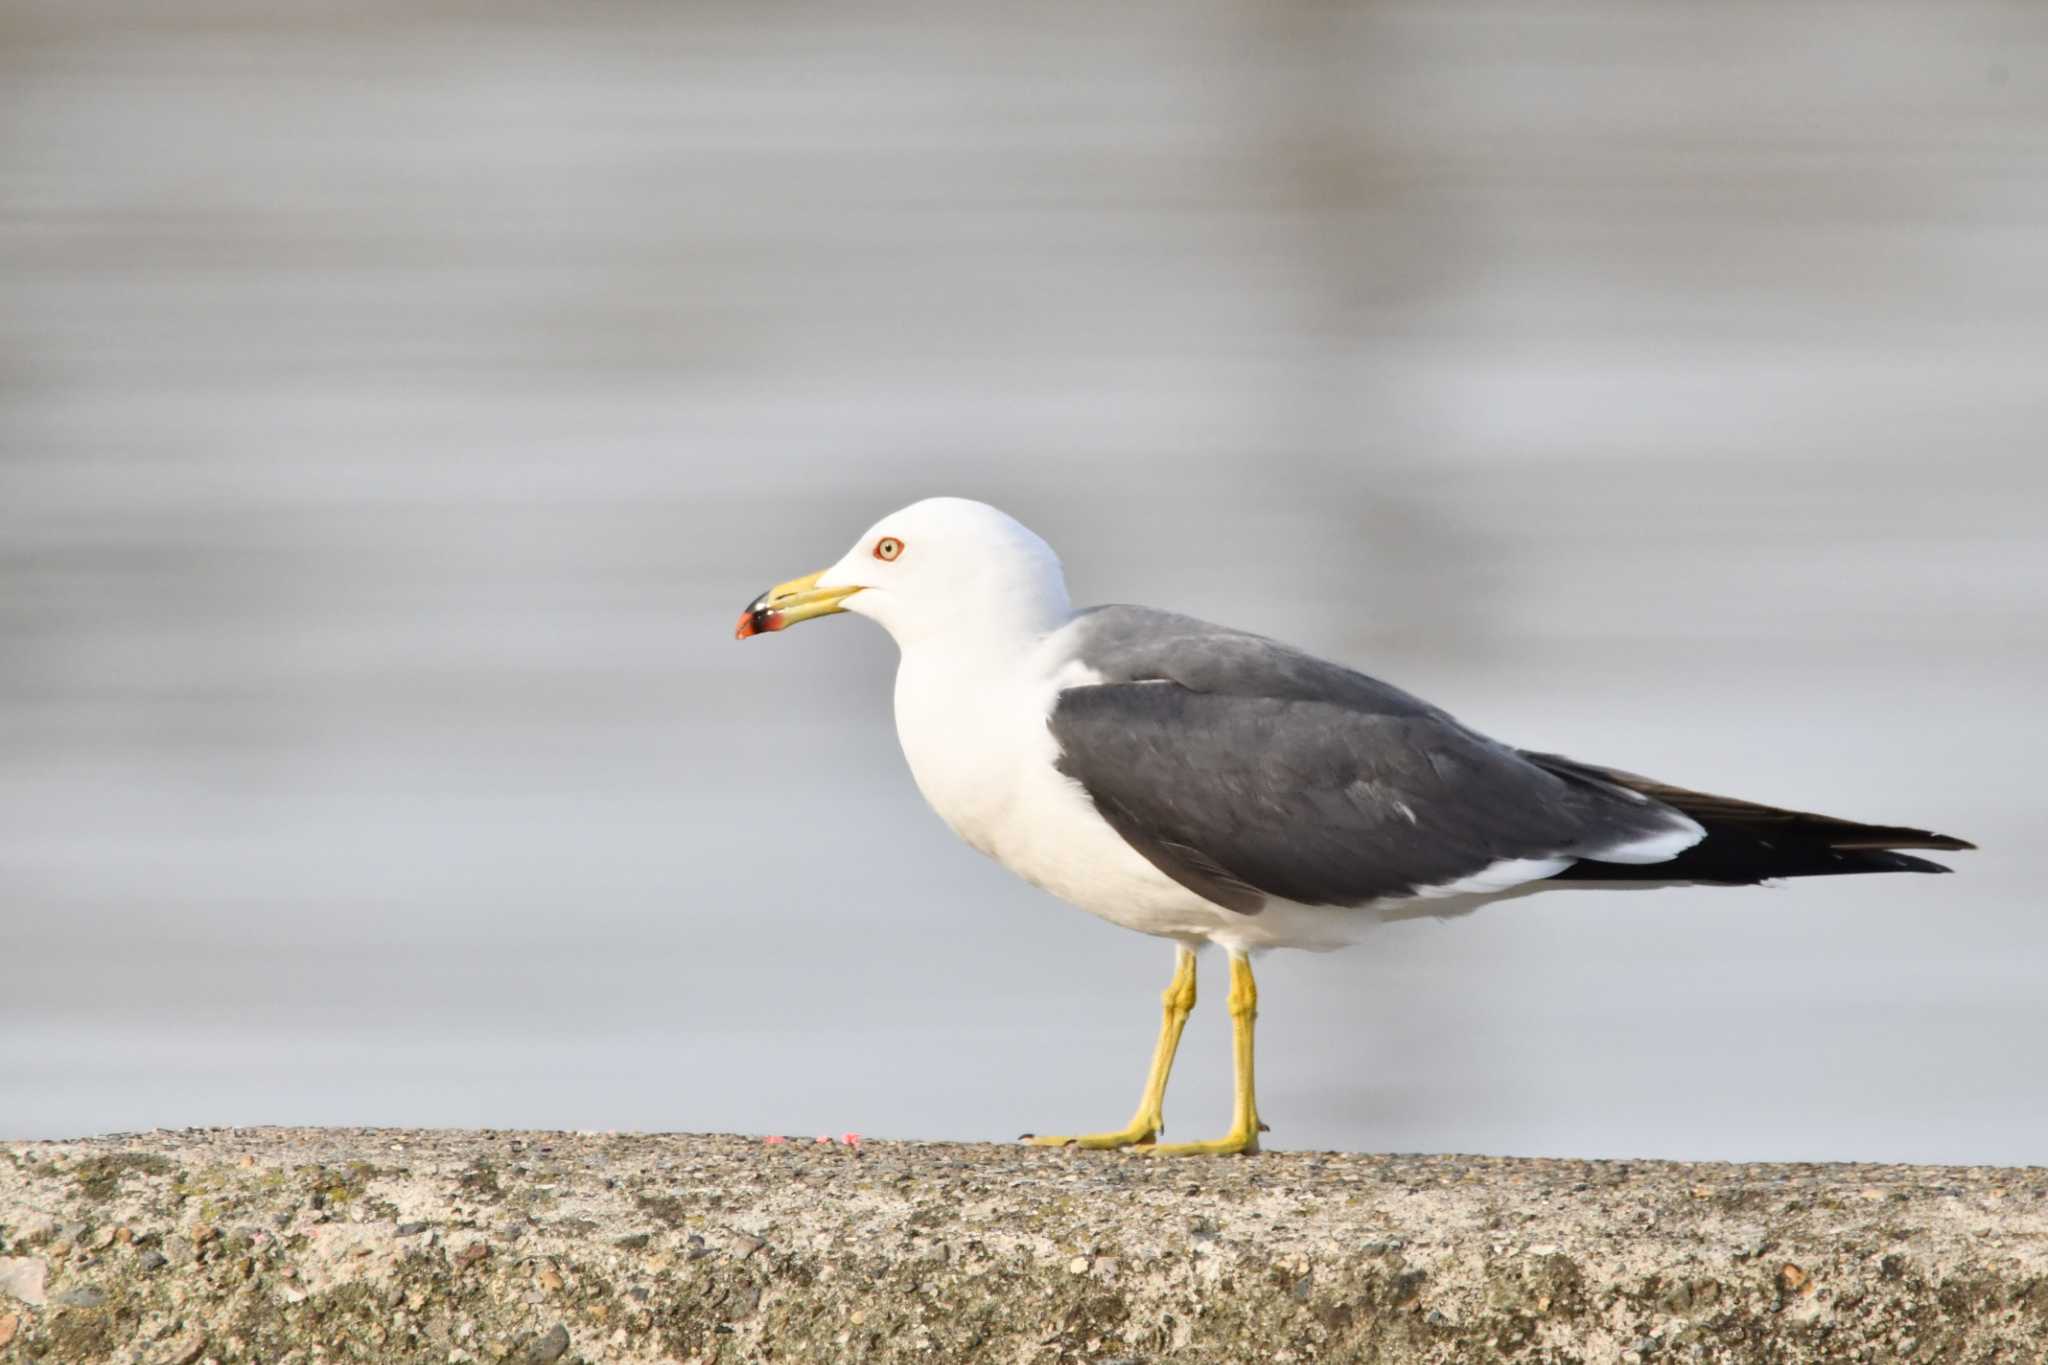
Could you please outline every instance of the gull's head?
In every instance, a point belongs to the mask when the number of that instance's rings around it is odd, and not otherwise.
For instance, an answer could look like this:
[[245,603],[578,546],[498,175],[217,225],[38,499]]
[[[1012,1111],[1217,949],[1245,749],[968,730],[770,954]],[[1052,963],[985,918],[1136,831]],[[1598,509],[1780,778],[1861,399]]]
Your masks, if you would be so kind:
[[749,605],[740,618],[736,639],[777,630],[814,617],[848,611],[877,620],[901,643],[941,633],[1037,635],[1067,619],[1070,606],[1058,557],[1042,539],[999,509],[973,500],[942,497],[923,500],[882,518],[861,535],[836,563],[822,571],[772,587]]

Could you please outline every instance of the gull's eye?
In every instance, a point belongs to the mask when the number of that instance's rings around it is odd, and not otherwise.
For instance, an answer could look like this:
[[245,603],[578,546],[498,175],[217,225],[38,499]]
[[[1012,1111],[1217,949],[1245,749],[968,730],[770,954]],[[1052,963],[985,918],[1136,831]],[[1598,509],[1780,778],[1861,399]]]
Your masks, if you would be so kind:
[[904,547],[902,541],[894,537],[882,537],[875,545],[873,552],[875,557],[884,561],[894,561],[900,556]]

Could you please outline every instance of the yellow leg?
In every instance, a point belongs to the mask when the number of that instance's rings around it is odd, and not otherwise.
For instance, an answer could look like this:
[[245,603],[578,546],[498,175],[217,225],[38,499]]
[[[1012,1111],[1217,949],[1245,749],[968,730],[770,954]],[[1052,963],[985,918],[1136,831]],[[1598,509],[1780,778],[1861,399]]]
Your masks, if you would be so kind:
[[1255,1102],[1253,1026],[1257,1011],[1257,990],[1248,957],[1233,952],[1230,958],[1231,984],[1228,1002],[1233,1028],[1235,1090],[1234,1113],[1231,1128],[1224,1137],[1210,1141],[1143,1146],[1139,1149],[1155,1155],[1246,1154],[1258,1152],[1258,1134],[1263,1130]]
[[1088,1149],[1122,1148],[1155,1140],[1163,1130],[1163,1101],[1173,1060],[1187,1019],[1196,1002],[1196,968],[1194,951],[1184,946],[1178,949],[1174,977],[1162,996],[1163,1017],[1159,1036],[1142,1096],[1132,1120],[1125,1128],[1112,1132],[1067,1136],[1026,1136],[1027,1141],[1040,1146],[1076,1146]]

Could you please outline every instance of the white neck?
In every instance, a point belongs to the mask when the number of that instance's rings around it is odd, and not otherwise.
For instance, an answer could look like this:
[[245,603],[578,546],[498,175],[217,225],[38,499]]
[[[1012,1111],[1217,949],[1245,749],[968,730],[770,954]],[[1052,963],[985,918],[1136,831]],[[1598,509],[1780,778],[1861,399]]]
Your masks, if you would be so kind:
[[994,614],[958,623],[953,630],[895,631],[901,652],[894,697],[898,736],[913,775],[926,800],[959,836],[985,853],[996,854],[995,838],[1016,798],[1028,764],[1037,760],[1047,739],[1044,695],[1050,680],[1032,663],[1048,636],[1073,617],[1062,593],[1057,605],[1045,602],[1042,611]]

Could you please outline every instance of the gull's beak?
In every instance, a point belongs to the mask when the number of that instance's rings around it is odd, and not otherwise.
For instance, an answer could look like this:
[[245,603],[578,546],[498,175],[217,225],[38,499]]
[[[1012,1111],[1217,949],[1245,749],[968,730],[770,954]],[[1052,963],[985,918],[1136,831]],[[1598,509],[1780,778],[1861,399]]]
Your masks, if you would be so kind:
[[816,585],[823,570],[798,579],[779,584],[756,598],[742,613],[735,634],[735,639],[744,639],[760,633],[779,630],[803,620],[844,611],[842,601],[861,590],[859,586],[822,588]]

